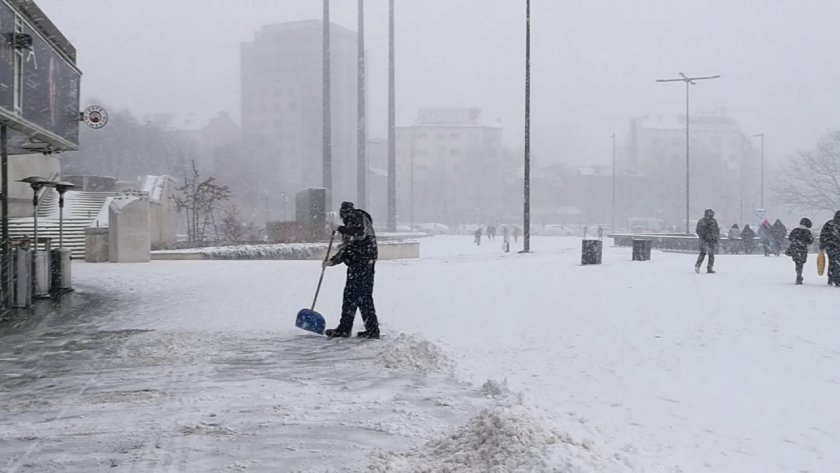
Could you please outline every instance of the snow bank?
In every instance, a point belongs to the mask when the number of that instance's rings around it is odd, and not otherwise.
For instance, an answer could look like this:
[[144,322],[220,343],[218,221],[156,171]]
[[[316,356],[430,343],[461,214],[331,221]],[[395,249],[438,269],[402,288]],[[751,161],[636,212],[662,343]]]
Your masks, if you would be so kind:
[[450,357],[436,345],[429,341],[414,335],[400,334],[394,341],[388,344],[383,352],[379,354],[378,359],[383,366],[390,369],[399,369],[424,373],[441,373],[450,372],[454,365]]
[[548,427],[521,406],[485,409],[451,434],[442,438],[430,441],[421,447],[402,454],[379,454],[370,465],[369,471],[376,473],[443,473],[447,472],[470,473],[555,473],[630,472],[634,471],[621,455],[611,455],[598,450],[591,440]]

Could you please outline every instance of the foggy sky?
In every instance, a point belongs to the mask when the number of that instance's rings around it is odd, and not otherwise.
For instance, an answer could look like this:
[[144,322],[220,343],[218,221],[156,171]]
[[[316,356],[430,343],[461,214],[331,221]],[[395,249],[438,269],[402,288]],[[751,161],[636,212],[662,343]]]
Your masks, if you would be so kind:
[[[685,112],[685,90],[683,84],[657,84],[654,79],[675,77],[679,71],[694,76],[720,74],[723,78],[691,87],[692,112],[725,107],[748,135],[765,132],[768,161],[779,161],[798,149],[811,147],[820,135],[840,123],[840,62],[835,59],[840,37],[840,1],[742,0],[733,3],[716,0],[532,0],[532,148],[539,161],[608,162],[611,150],[610,134],[615,130],[620,144],[626,138],[629,118],[645,114],[674,116]],[[261,25],[321,17],[321,0],[37,0],[38,4],[78,49],[78,63],[83,72],[82,91],[83,106],[94,100],[141,115],[170,112],[182,117],[193,114],[202,119],[226,110],[240,121],[240,42],[251,39]],[[525,0],[397,0],[397,125],[409,125],[422,106],[480,106],[486,123],[502,123],[506,144],[518,150],[523,145]],[[387,0],[366,0],[366,45],[368,49],[370,137],[387,137]],[[332,0],[332,22],[356,30],[356,0]]]

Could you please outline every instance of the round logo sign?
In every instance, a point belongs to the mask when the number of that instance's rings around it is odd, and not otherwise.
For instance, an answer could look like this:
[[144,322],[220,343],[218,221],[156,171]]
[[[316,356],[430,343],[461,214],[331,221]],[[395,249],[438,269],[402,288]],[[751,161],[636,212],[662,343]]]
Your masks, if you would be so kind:
[[108,115],[105,109],[99,106],[93,105],[84,110],[82,118],[85,123],[90,127],[96,129],[104,127],[108,121]]

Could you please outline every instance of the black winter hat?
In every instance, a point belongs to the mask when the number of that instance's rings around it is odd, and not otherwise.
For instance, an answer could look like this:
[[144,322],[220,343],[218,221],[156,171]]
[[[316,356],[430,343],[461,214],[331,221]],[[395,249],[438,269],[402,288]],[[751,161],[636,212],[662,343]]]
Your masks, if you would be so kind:
[[812,227],[812,223],[810,219],[806,218],[802,218],[800,221],[800,225],[801,225],[807,228],[811,228]]
[[353,202],[347,201],[345,201],[341,203],[340,210],[345,210],[354,209],[354,205]]

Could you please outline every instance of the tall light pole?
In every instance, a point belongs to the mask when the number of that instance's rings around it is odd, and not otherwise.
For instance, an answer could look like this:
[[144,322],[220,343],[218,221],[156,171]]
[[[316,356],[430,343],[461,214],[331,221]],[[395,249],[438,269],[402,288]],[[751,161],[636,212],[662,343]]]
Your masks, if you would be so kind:
[[367,195],[366,184],[367,171],[366,146],[366,124],[365,83],[366,79],[364,41],[364,0],[358,0],[358,41],[358,49],[357,54],[358,58],[357,67],[357,131],[357,201],[359,208],[367,209],[367,204],[366,199]]
[[332,152],[331,129],[331,65],[330,42],[330,0],[323,0],[322,57],[322,110],[323,114],[322,123],[322,132],[323,186],[326,190],[326,197],[325,202],[327,211],[332,210]]
[[524,145],[524,180],[523,178],[524,197],[523,201],[524,205],[523,214],[524,218],[523,239],[523,253],[530,253],[530,0],[526,0],[526,59],[525,96],[525,116]]
[[690,147],[689,143],[690,137],[689,102],[689,91],[691,85],[696,85],[696,81],[701,80],[718,79],[720,75],[697,77],[687,77],[684,73],[680,72],[680,78],[668,79],[659,79],[655,82],[684,82],[686,85],[686,214],[685,218],[686,228],[686,234],[691,234],[689,222],[690,218]]
[[616,137],[614,132],[612,135],[612,204],[611,227],[611,231],[615,234],[616,208]]
[[391,232],[396,232],[396,216],[397,212],[396,207],[396,160],[395,127],[395,61],[394,32],[395,28],[394,21],[394,0],[390,0],[389,5],[389,95],[388,118],[388,152],[387,201],[388,205],[387,214],[387,229]]
[[764,133],[753,134],[753,137],[761,137],[761,155],[760,178],[760,208],[765,210],[764,193],[764,174],[765,162],[764,155],[765,157],[764,148]]

